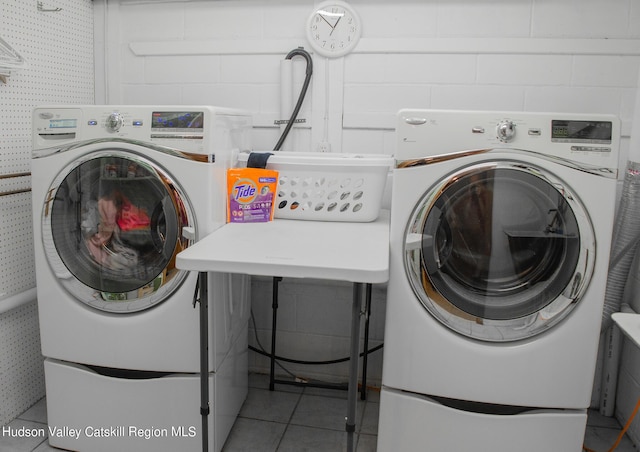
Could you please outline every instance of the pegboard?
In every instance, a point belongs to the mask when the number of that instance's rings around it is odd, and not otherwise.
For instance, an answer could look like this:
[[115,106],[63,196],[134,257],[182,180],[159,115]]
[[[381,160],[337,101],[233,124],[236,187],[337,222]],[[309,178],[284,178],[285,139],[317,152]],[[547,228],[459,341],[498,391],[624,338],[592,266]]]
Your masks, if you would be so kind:
[[[6,83],[0,83],[0,195],[0,233],[0,401],[0,424],[4,425],[32,405],[44,395],[44,381],[36,302],[31,302],[4,312],[2,299],[35,288],[35,269],[33,251],[33,241],[30,164],[31,158],[31,115],[34,107],[45,104],[94,104],[94,65],[93,4],[91,0],[0,0],[0,35],[26,62],[26,66],[12,71]],[[27,173],[19,178],[9,176]],[[52,11],[39,11],[38,2],[43,9]]]
[[[30,172],[31,154],[31,113],[34,107],[43,104],[92,104],[94,99],[93,5],[91,0],[0,0],[2,15],[0,19],[0,35],[26,62],[26,67],[12,71],[6,84],[0,83],[0,132],[0,177]],[[0,236],[4,238],[0,243],[0,312],[2,312],[2,299],[24,291],[35,286],[31,208],[31,197],[28,192],[0,196]],[[30,176],[0,179],[0,195],[30,187]]]
[[[31,224],[32,219],[31,204],[31,192],[20,192],[13,195],[0,196],[0,211],[3,215],[0,219],[1,233],[3,238],[0,242],[0,299],[23,292],[35,286],[35,277],[33,257],[33,236]],[[19,189],[13,187],[26,186],[30,180],[29,176],[15,180],[9,179],[2,180],[0,187],[2,193],[15,190],[17,193]]]

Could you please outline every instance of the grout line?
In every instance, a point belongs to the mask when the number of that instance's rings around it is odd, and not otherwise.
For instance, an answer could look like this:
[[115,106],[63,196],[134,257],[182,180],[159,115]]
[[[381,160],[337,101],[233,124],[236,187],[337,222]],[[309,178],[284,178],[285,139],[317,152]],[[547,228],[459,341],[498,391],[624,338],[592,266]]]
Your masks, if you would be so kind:
[[303,388],[303,390],[299,393],[297,402],[296,403],[293,410],[292,410],[288,420],[282,433],[276,446],[276,451],[278,451],[289,428],[291,424],[291,422],[300,403],[303,395],[306,389],[307,388]]
[[45,437],[42,442],[41,442],[35,447],[30,451],[33,452],[35,451],[41,446],[45,443],[48,443],[48,435],[46,439]]

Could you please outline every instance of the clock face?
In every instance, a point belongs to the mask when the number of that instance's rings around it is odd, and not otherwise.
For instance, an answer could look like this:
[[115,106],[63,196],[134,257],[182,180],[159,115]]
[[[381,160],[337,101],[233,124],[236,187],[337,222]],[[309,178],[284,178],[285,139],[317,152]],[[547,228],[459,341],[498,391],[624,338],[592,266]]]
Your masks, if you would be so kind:
[[361,32],[361,25],[358,17],[347,3],[335,1],[321,4],[312,14],[309,18],[307,26],[307,34],[310,44],[316,51],[322,55],[330,57],[337,57],[342,56],[353,50],[359,39]]

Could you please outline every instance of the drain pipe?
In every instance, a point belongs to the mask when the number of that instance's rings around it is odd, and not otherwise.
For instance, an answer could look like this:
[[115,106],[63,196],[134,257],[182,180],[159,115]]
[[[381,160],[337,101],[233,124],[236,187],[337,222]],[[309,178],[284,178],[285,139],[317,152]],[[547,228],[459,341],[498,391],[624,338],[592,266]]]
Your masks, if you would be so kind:
[[303,47],[299,47],[294,49],[288,53],[285,59],[290,61],[293,57],[298,56],[303,57],[306,61],[305,79],[299,95],[297,102],[285,127],[281,134],[281,136],[274,148],[275,152],[280,150],[296,119],[306,95],[310,82],[313,71],[313,63],[311,55]]
[[[286,58],[280,62],[280,118],[279,122],[281,135],[285,131],[289,119],[293,110],[293,63],[291,58]],[[291,140],[284,142],[281,148],[284,151],[292,151]]]
[[[612,324],[606,331],[603,336],[604,342],[604,357],[599,411],[603,416],[612,417],[615,411],[615,402],[617,390],[618,377],[624,336],[618,325]],[[631,313],[636,313],[627,303],[620,304],[620,312]]]

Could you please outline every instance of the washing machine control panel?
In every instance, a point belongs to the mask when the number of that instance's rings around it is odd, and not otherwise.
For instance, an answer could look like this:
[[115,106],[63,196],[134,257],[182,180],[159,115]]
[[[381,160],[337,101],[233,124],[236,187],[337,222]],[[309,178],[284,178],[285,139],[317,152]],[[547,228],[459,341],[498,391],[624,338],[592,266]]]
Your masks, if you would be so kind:
[[193,154],[211,154],[228,149],[247,150],[251,148],[249,136],[252,124],[250,113],[239,110],[208,106],[77,106],[59,107],[37,107],[33,113],[33,140],[34,150],[69,144],[86,140],[119,139],[155,144]]

